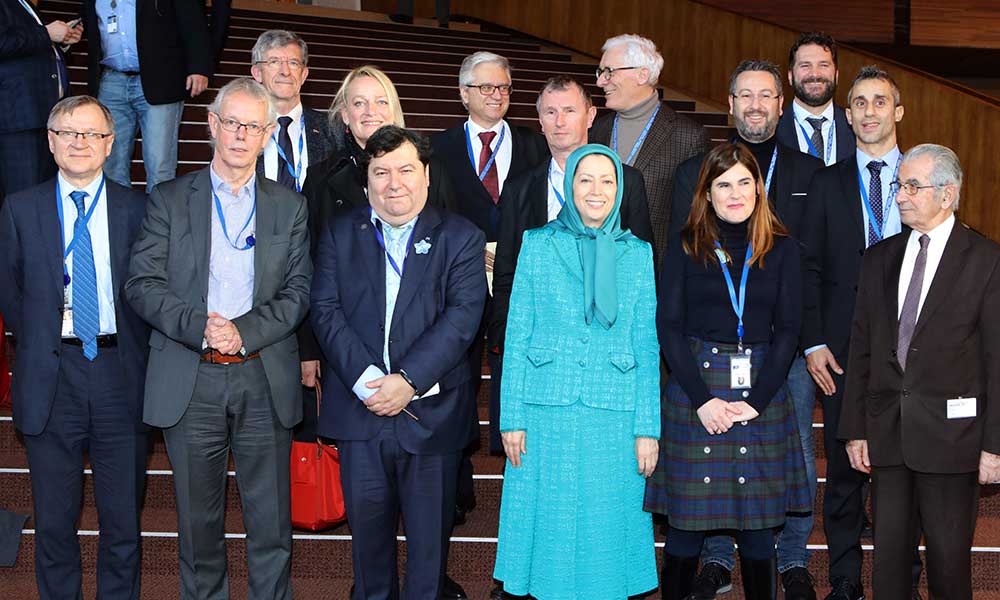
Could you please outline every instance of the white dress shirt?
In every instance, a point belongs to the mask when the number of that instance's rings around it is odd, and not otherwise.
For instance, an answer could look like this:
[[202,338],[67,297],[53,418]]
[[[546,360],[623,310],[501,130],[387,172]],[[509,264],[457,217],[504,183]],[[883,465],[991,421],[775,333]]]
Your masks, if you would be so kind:
[[[930,239],[927,249],[925,269],[919,300],[917,315],[920,313],[951,233],[955,225],[956,220],[953,214],[943,222],[931,230],[927,234]],[[898,290],[897,320],[901,313],[909,284],[912,276],[915,263],[920,247],[919,239],[923,234],[913,229],[908,239],[901,267]]]
[[[490,143],[496,158],[494,162],[497,169],[498,181],[498,191],[502,193],[505,181],[510,170],[512,155],[512,134],[510,128],[503,119],[492,128],[486,129],[479,126],[471,118],[467,120],[467,128],[475,162],[473,169],[478,175],[479,159],[482,148],[482,142],[478,134],[491,130],[497,134]],[[502,128],[505,130],[502,144],[497,148],[499,142]]]
[[[74,235],[74,227],[77,217],[77,208],[69,193],[79,190],[88,193],[84,200],[84,210],[89,211],[94,202],[98,201],[88,225],[91,238],[95,270],[99,309],[100,335],[116,334],[115,299],[111,269],[108,214],[107,209],[107,187],[102,190],[99,199],[94,197],[104,177],[102,172],[84,188],[76,188],[66,180],[60,171],[58,175],[59,190],[61,195],[63,222],[63,251],[72,242]],[[65,262],[67,274],[73,275],[73,253],[70,253]],[[73,281],[67,290],[67,306],[72,306]]]
[[[804,153],[810,154],[808,138],[803,132],[803,128],[811,136],[814,128],[806,119],[810,117],[825,117],[826,121],[822,123],[821,128],[823,139],[823,150],[825,154],[828,143],[830,150],[829,155],[824,155],[824,161],[827,166],[836,163],[837,149],[837,142],[835,132],[835,120],[834,105],[832,101],[820,115],[814,115],[793,100],[792,105],[793,115],[796,125],[795,129],[800,151]],[[831,143],[830,135],[834,135]]]
[[[300,103],[286,115],[278,115],[291,117],[292,121],[288,128],[288,132],[292,145],[294,157],[289,159],[295,163],[291,165],[293,171],[301,160],[301,169],[298,176],[298,185],[300,190],[304,184],[309,163],[308,146],[302,121],[303,107]],[[273,132],[263,152],[265,177],[276,182],[278,178],[278,165],[279,157],[277,149],[277,142],[279,126],[276,124]],[[301,158],[299,154],[300,138],[301,140]]]
[[[898,146],[894,146],[888,153],[878,158],[870,156],[856,148],[856,157],[865,194],[870,190],[871,174],[867,167],[868,163],[874,160],[882,160],[885,164],[880,173],[882,193],[883,223],[882,239],[886,239],[902,231],[902,227],[899,209],[894,197],[890,199],[890,185],[898,174],[896,170],[901,155]],[[868,246],[868,237],[869,221],[868,212],[864,205],[863,199],[859,193],[859,209],[862,214],[866,247]]]
[[564,189],[563,189],[565,174],[554,158],[550,160],[550,165],[548,173],[547,194],[547,220],[551,222],[557,218],[562,208],[562,204],[557,197],[556,192],[565,199]]

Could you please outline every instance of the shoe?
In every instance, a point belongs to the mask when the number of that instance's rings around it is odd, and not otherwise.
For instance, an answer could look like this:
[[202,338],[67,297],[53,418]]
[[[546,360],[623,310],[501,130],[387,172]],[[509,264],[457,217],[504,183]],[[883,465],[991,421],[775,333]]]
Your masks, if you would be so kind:
[[489,598],[491,600],[504,600],[510,597],[504,592],[503,583],[497,582],[493,589],[491,590]]
[[816,600],[816,596],[812,579],[807,569],[803,567],[794,567],[781,574],[782,585],[785,600]]
[[832,582],[832,591],[826,596],[825,600],[864,600],[864,591],[860,584],[852,582],[844,577],[837,577]]
[[413,24],[413,15],[406,15],[397,13],[389,15],[389,19],[394,22],[402,24]]
[[680,558],[664,552],[660,580],[661,600],[687,600],[691,591],[692,584],[697,572],[699,557]]
[[467,512],[463,507],[456,506],[454,514],[453,522],[453,526],[457,526],[464,525],[467,521]]
[[446,574],[442,585],[440,597],[441,600],[466,600],[469,598],[463,588],[449,576]]
[[912,593],[911,600],[923,600],[918,587],[913,587],[912,589]]
[[755,560],[746,559],[741,556],[740,561],[740,574],[746,600],[777,600],[777,580],[776,557],[772,555],[769,559]]
[[691,588],[690,600],[713,600],[719,595],[729,592],[732,588],[732,577],[730,571],[718,563],[711,562],[703,565],[701,571],[694,579]]

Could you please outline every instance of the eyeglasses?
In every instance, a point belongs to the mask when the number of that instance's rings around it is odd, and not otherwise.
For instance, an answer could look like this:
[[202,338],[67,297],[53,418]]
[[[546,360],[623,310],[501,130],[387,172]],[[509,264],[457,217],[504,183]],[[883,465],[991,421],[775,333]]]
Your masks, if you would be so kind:
[[290,59],[280,58],[275,57],[267,60],[258,61],[254,64],[263,65],[271,69],[279,69],[283,64],[287,64],[290,71],[301,71],[305,65],[303,61],[294,58]]
[[49,131],[56,135],[60,139],[65,142],[70,142],[81,137],[87,142],[93,142],[99,139],[104,139],[114,134],[112,133],[90,132],[80,132],[68,130],[61,130],[49,129]]
[[742,103],[752,103],[755,98],[763,102],[770,102],[780,97],[769,91],[763,91],[756,95],[748,91],[744,91],[737,94],[733,94],[732,97],[738,100]]
[[638,66],[626,66],[624,67],[612,67],[596,68],[595,73],[596,77],[599,81],[601,79],[610,80],[615,73],[621,71],[643,68]]
[[914,196],[918,194],[921,189],[946,187],[944,186],[948,184],[937,185],[933,184],[929,185],[919,185],[909,182],[901,182],[897,180],[890,183],[890,188],[901,189],[905,192],[907,196]]
[[509,96],[513,90],[512,85],[508,84],[497,85],[491,84],[466,84],[465,88],[477,88],[483,96],[489,96],[493,95],[494,91],[499,90],[502,96]]
[[212,113],[219,121],[222,128],[227,131],[234,133],[238,132],[240,128],[245,128],[247,135],[255,137],[259,137],[263,135],[270,125],[261,125],[254,123],[244,123],[232,118],[223,118],[218,113]]

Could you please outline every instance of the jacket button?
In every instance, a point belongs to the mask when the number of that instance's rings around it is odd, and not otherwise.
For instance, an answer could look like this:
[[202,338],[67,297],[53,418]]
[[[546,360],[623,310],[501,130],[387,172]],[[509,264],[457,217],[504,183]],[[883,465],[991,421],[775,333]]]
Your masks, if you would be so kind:
[[750,348],[746,348],[745,350],[745,354],[747,355],[751,355],[752,353],[752,349]]
[[709,368],[710,366],[710,362],[706,361],[702,363],[704,368]]
[[747,426],[748,422],[745,420],[740,422],[741,426]]
[[581,360],[580,359],[579,364],[582,367],[586,367],[586,363],[587,364],[585,360]]
[[910,393],[908,390],[903,390],[902,394],[904,398],[907,397],[909,397]]
[[745,390],[741,394],[743,398],[747,398],[749,396],[749,392]]
[[51,74],[51,78],[53,79],[57,79],[58,77],[58,75],[56,74]]
[[589,342],[589,338],[586,336],[584,336],[580,338],[580,342],[583,344],[587,344]]
[[711,350],[712,353],[714,354],[718,354],[718,349],[717,347],[713,347]]
[[704,483],[708,484],[711,482],[711,478],[707,476],[703,478]]

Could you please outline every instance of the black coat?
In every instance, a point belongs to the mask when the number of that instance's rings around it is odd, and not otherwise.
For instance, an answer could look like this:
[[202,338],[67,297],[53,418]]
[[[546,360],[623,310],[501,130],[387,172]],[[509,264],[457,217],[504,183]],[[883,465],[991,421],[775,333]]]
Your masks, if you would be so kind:
[[57,61],[46,28],[40,25],[21,5],[17,0],[0,1],[0,113],[3,117],[0,121],[0,133],[4,133],[45,128],[50,109],[59,99],[59,87]]

